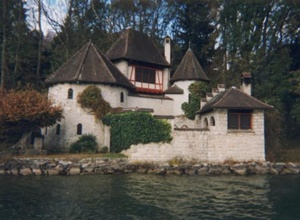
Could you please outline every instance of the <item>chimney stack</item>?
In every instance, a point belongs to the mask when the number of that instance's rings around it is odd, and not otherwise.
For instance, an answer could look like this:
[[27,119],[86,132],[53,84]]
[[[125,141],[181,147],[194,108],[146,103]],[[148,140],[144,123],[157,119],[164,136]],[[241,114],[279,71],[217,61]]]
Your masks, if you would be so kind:
[[243,72],[241,75],[241,90],[245,93],[251,96],[252,91],[251,84],[252,80],[252,76],[250,72]]
[[219,92],[224,92],[225,90],[225,85],[223,84],[218,84],[218,88],[217,88]]
[[164,55],[166,60],[170,65],[171,63],[171,38],[168,36],[166,36],[164,40]]
[[207,100],[206,98],[201,98],[200,103],[200,108],[201,110],[204,106],[205,104],[206,106]]

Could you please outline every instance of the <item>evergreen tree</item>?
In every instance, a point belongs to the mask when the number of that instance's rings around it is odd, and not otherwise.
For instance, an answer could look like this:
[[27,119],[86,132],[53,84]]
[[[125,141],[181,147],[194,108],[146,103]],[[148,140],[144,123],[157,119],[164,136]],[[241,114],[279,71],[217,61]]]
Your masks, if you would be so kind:
[[203,0],[199,1],[188,0],[186,1],[175,1],[176,15],[173,21],[172,30],[172,35],[174,39],[175,43],[179,45],[180,49],[179,53],[175,55],[174,59],[174,63],[178,64],[189,47],[191,47],[203,68],[207,70],[210,63],[209,57],[211,57],[213,51],[214,41],[212,33],[213,33],[212,18],[211,10],[212,6],[208,1]]

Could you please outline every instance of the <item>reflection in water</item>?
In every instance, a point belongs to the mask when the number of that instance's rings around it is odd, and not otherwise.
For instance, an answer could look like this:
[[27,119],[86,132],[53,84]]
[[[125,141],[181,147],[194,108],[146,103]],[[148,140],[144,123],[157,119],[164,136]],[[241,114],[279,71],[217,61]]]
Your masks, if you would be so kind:
[[171,215],[172,219],[193,219],[200,218],[204,219],[213,218],[228,218],[232,219],[251,218],[255,219],[264,218],[272,214],[272,206],[268,198],[269,184],[266,176],[242,177],[229,176],[223,177],[172,177],[160,178],[156,176],[140,176],[133,179],[131,184],[133,189],[128,194],[138,201],[141,201],[148,206],[152,205],[160,208]]
[[[297,191],[300,180],[299,176],[280,176],[276,177],[264,176],[239,177],[235,176],[165,176],[131,174],[129,175],[104,175],[63,177],[59,176],[43,177],[0,177],[0,219],[281,219],[280,217],[287,219],[294,219],[298,213],[292,213],[297,210],[300,198],[299,192],[296,193],[297,197],[290,196]],[[291,181],[289,190],[283,190],[287,185],[287,181]],[[288,201],[294,205],[282,205]]]

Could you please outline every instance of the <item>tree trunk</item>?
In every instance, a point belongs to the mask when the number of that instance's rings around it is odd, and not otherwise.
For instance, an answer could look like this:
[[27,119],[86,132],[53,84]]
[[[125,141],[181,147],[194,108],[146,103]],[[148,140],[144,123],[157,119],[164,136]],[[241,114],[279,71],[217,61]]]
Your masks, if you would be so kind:
[[39,82],[41,73],[41,64],[42,48],[43,38],[43,34],[41,26],[41,15],[42,13],[41,0],[38,0],[38,18],[39,34],[39,38],[38,55],[38,60],[36,74],[36,78],[37,82]]
[[20,46],[22,42],[22,27],[21,29],[22,23],[22,21],[23,5],[21,0],[19,3],[19,14],[17,28],[17,44],[15,58],[15,65],[12,77],[12,88],[15,88],[16,86],[16,77],[19,71],[20,67]]
[[3,3],[3,29],[2,37],[3,39],[2,43],[1,66],[1,82],[0,89],[4,90],[5,89],[7,88],[7,79],[8,75],[7,60],[7,48],[6,50],[7,44],[7,35],[6,37],[7,31],[7,1],[9,0],[4,0]]

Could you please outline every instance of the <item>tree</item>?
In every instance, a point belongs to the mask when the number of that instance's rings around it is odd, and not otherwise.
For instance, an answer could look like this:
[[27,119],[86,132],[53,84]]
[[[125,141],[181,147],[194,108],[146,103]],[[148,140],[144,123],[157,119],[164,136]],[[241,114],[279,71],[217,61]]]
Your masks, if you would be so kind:
[[200,63],[205,70],[207,69],[210,64],[209,57],[211,57],[215,41],[213,33],[212,18],[211,10],[212,6],[210,2],[205,0],[197,1],[190,0],[184,1],[177,0],[175,3],[175,8],[176,14],[172,25],[172,29],[173,41],[180,46],[180,52],[175,56],[174,63],[178,64],[189,47],[191,47]]
[[189,101],[182,104],[182,109],[184,112],[186,117],[192,120],[196,119],[195,118],[196,112],[197,111],[200,109],[200,99],[203,97],[205,97],[207,92],[208,92],[209,88],[208,84],[203,82],[195,82],[190,85],[188,89],[189,89],[190,94],[189,95]]
[[0,89],[6,89],[7,87],[8,70],[7,65],[7,2],[9,1],[5,0],[3,1],[2,18],[2,44],[1,63],[1,84]]
[[0,95],[0,134],[15,134],[17,133],[21,134],[27,131],[29,131],[36,126],[43,127],[54,125],[58,121],[63,118],[63,111],[61,106],[54,106],[52,101],[50,100],[44,95],[32,89],[27,90],[19,91],[12,90],[7,92],[2,90]]
[[112,0],[110,7],[111,11],[110,16],[110,20],[115,28],[114,32],[119,32],[124,29],[129,27],[147,34],[153,38],[159,38],[161,39],[166,36],[167,30],[171,20],[173,20],[175,13],[174,7],[167,1],[160,0],[152,1],[126,0]]

